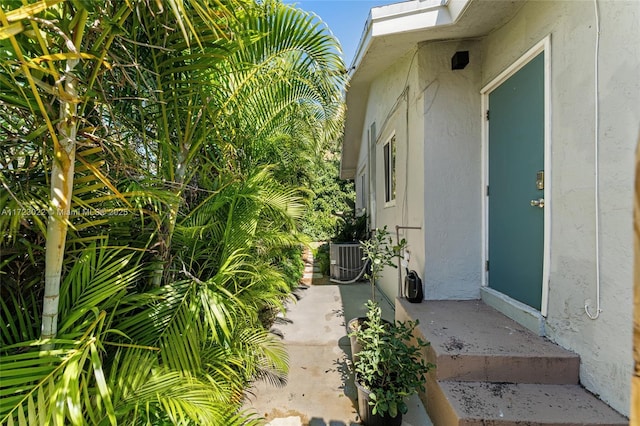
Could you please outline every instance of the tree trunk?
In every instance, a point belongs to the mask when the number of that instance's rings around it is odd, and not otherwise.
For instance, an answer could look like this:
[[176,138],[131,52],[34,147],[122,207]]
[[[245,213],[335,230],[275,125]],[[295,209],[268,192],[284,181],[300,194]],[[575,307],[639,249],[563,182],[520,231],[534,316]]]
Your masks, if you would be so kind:
[[176,200],[169,207],[167,216],[163,221],[159,235],[159,243],[158,254],[154,261],[154,268],[151,278],[151,282],[154,287],[161,287],[163,280],[166,282],[170,279],[169,272],[169,267],[171,263],[171,251],[172,239],[182,203],[182,195],[186,179],[186,171],[188,164],[189,149],[190,145],[181,143],[176,160],[176,167],[174,177],[174,186],[173,191],[176,196]]
[[[47,227],[45,269],[45,289],[42,320],[41,339],[52,339],[57,335],[58,311],[61,279],[72,197],[74,175],[77,123],[77,90],[78,80],[73,72],[79,60],[73,59],[66,62],[64,90],[59,99],[60,107],[58,130],[58,144],[54,144],[54,156],[51,173],[51,202]],[[50,349],[54,345],[46,344],[43,349]]]

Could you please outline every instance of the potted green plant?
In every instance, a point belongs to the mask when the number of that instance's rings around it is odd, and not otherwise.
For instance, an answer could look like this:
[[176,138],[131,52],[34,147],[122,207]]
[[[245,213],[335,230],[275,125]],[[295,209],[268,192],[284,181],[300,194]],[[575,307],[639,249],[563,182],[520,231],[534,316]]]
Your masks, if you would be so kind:
[[406,240],[402,238],[398,243],[394,245],[390,234],[386,225],[381,229],[375,229],[372,234],[371,238],[365,241],[359,241],[363,251],[363,260],[368,261],[370,265],[368,272],[364,275],[369,281],[372,293],[372,299],[374,302],[376,297],[375,284],[382,275],[383,270],[386,265],[397,269],[397,267],[393,260],[399,256],[406,245]]
[[402,415],[407,412],[406,397],[425,390],[426,374],[435,366],[425,362],[420,351],[430,344],[412,335],[418,321],[397,322],[392,325],[385,324],[381,317],[381,310],[377,303],[368,301],[367,326],[359,328],[353,333],[362,346],[358,359],[354,362],[355,372],[355,382],[358,392],[358,404],[361,419],[366,426],[399,426],[402,421]]
[[[376,295],[376,282],[382,276],[382,272],[385,266],[397,267],[393,260],[400,255],[401,251],[406,245],[406,240],[402,239],[395,246],[386,225],[381,229],[375,229],[372,234],[371,238],[365,241],[359,241],[363,251],[363,258],[369,265],[369,269],[365,276],[368,280],[371,288],[371,300],[375,301]],[[347,331],[350,335],[350,339],[352,358],[353,362],[356,361],[361,347],[354,333],[358,329],[366,326],[367,317],[357,317],[348,321],[347,326]]]

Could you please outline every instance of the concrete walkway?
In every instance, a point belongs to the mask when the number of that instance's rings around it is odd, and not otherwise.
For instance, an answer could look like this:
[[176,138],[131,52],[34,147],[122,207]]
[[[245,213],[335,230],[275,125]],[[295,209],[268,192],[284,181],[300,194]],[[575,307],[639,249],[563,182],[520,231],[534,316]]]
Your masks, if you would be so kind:
[[[316,286],[314,278],[311,285],[302,287],[297,292],[299,301],[289,304],[286,314],[278,319],[274,327],[284,335],[284,341],[288,350],[290,369],[287,384],[283,387],[275,387],[268,383],[257,383],[249,392],[249,396],[244,408],[255,412],[264,417],[270,426],[352,426],[360,425],[357,411],[356,390],[354,386],[350,356],[350,347],[345,324],[351,318],[365,315],[365,302],[371,297],[370,286],[366,283],[343,285],[324,284]],[[419,399],[414,397],[409,400],[409,413],[404,416],[403,426],[430,426],[431,424]],[[393,320],[394,315],[392,306],[385,301],[380,301],[385,319]]]

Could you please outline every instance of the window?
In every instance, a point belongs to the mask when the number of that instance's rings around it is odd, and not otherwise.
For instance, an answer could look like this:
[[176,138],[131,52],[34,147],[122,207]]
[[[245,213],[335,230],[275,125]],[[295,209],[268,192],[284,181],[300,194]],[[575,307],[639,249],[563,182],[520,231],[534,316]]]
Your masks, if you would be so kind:
[[385,202],[388,203],[395,200],[396,194],[396,175],[395,171],[396,155],[396,140],[394,135],[385,143],[383,148],[384,160],[385,186]]

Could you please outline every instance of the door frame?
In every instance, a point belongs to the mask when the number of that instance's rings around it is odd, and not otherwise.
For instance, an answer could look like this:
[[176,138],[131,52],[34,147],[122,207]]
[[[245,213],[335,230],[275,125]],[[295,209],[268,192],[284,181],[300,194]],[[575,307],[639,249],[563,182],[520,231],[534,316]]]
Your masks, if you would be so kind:
[[[488,168],[489,160],[489,126],[486,117],[486,112],[489,106],[489,94],[513,75],[539,54],[544,52],[544,159],[545,181],[544,195],[545,203],[544,210],[543,277],[540,315],[547,317],[549,287],[552,197],[551,196],[551,178],[552,174],[551,163],[551,107],[550,103],[551,87],[551,35],[547,36],[531,48],[486,85],[481,90],[482,144],[482,184],[481,189],[484,196],[482,197],[483,227],[482,233],[483,243],[482,270],[482,288],[488,288],[488,272],[485,267],[489,254],[489,198],[486,193],[486,189],[489,182]],[[524,305],[512,299],[518,305]]]

